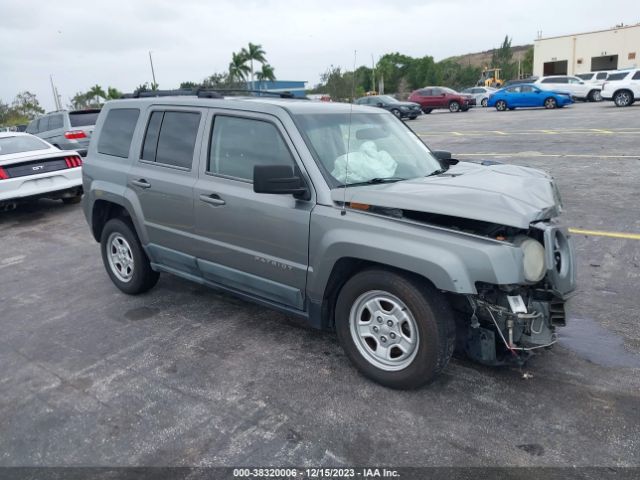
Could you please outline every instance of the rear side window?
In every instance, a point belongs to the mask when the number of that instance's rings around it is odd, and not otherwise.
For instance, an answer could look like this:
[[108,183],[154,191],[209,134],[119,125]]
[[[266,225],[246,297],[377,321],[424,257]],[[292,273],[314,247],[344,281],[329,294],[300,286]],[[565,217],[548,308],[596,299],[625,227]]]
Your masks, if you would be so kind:
[[151,115],[145,136],[141,158],[150,161],[190,169],[192,165],[197,135],[201,117],[200,113],[194,112],[156,111]]
[[608,74],[606,73],[608,72],[601,72],[596,75],[596,79],[599,80],[606,79]]
[[99,153],[126,158],[128,157],[131,143],[135,128],[139,115],[139,109],[125,108],[127,109],[111,109],[108,113],[101,130],[97,148]]
[[620,72],[618,73],[614,73],[609,75],[607,79],[609,81],[618,81],[624,79],[628,74],[628,72]]
[[593,78],[594,74],[592,73],[588,73],[586,74],[581,74],[575,75],[579,78],[583,80],[590,80]]
[[64,124],[62,115],[54,115],[50,117],[49,122],[49,129],[51,130],[63,128]]
[[39,119],[38,128],[38,132],[45,132],[49,130],[49,117],[42,117]]
[[75,127],[90,126],[95,125],[100,112],[98,111],[76,112],[71,112],[69,115],[70,123],[71,127]]
[[221,116],[216,116],[213,127],[207,171],[211,173],[253,181],[253,171],[255,165],[289,165],[294,166],[294,161],[289,150],[277,128],[270,122],[252,119]]

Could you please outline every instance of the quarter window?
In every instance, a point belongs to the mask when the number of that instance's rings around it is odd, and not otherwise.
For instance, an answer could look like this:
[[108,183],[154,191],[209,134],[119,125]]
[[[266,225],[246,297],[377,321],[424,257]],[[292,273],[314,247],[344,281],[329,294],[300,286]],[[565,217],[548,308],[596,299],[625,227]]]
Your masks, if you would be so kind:
[[632,78],[632,80],[640,80],[640,71],[636,71]]
[[39,133],[48,131],[49,129],[49,117],[42,117],[39,119],[38,130]]
[[252,119],[223,116],[216,116],[213,127],[207,172],[252,181],[254,166],[259,165],[289,165],[294,166],[294,160],[281,135],[276,127],[270,122]]
[[104,154],[126,158],[128,157],[131,143],[135,128],[139,115],[139,109],[126,108],[128,109],[111,109],[108,113],[104,123],[102,127],[97,147],[98,152]]
[[192,167],[195,146],[201,115],[196,112],[156,111],[151,114],[145,137],[142,154],[142,159],[159,163],[188,169]]

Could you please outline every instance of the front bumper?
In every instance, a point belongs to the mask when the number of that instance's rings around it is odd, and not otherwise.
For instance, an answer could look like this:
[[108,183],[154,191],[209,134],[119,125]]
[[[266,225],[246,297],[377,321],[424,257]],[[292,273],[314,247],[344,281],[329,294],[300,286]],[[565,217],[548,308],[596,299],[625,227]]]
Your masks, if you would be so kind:
[[0,180],[0,202],[6,201],[17,200],[29,197],[45,197],[51,193],[76,188],[82,186],[82,167],[77,167],[41,174]]

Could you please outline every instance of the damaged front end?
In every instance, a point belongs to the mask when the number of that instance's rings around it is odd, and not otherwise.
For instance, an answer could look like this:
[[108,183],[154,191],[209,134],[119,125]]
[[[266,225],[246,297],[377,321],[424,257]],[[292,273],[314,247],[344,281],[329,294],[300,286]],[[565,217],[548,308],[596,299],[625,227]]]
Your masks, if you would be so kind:
[[[556,328],[566,325],[565,310],[565,301],[575,288],[575,270],[574,251],[566,230],[544,221],[531,226],[529,237],[544,246],[542,253],[544,269],[540,280],[523,285],[493,285],[481,283],[477,284],[477,294],[458,296],[452,302],[457,313],[457,329],[458,349],[463,351],[474,360],[487,365],[522,364],[532,355],[541,349],[550,348],[557,340]],[[517,236],[513,241],[521,241]]]

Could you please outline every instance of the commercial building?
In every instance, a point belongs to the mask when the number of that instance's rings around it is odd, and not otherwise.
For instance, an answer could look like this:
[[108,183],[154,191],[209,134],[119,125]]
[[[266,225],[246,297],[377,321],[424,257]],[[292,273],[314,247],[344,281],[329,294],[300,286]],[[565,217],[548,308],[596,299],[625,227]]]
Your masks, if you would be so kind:
[[629,26],[619,26],[612,29],[583,33],[537,39],[534,43],[534,58],[533,73],[537,76],[563,74],[573,75],[585,72],[639,67],[640,61],[640,24]]

